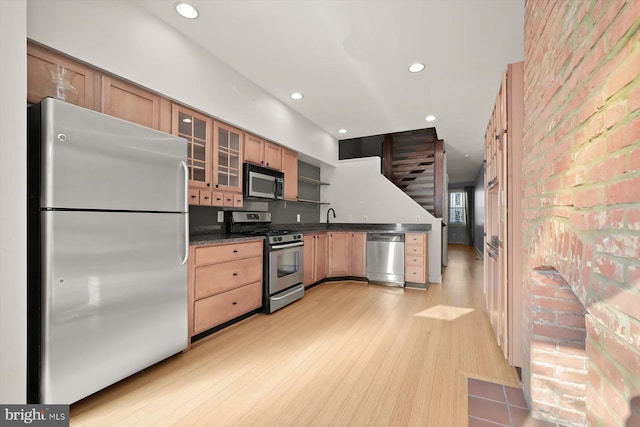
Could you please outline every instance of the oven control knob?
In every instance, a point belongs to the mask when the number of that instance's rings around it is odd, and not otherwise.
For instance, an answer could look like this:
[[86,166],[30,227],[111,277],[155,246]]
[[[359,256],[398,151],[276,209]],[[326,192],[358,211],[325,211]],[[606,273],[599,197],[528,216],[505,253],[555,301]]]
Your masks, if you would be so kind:
[[275,240],[278,241],[282,241],[282,237],[276,237]]
[[302,236],[300,235],[296,235],[295,234],[294,239],[298,240],[301,239]]

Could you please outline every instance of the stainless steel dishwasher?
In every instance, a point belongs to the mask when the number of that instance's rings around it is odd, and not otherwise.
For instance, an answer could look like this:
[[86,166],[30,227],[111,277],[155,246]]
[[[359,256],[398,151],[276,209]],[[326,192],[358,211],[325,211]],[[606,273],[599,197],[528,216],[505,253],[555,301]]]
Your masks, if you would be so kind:
[[404,234],[392,232],[369,232],[367,235],[366,260],[367,278],[372,282],[396,286],[403,287],[405,282],[404,277]]

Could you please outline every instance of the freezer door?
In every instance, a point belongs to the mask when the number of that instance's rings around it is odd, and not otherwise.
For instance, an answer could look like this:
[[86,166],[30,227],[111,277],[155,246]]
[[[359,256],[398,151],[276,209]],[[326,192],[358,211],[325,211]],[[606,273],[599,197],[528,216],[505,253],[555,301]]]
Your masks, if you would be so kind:
[[120,380],[186,348],[187,342],[187,267],[184,243],[186,214],[55,211],[44,211],[41,215],[43,231],[42,324],[40,399],[45,404],[69,404]]
[[45,98],[41,104],[41,133],[42,155],[41,208],[50,208],[187,212],[187,191],[188,179],[186,162],[187,145],[184,139],[50,98]]

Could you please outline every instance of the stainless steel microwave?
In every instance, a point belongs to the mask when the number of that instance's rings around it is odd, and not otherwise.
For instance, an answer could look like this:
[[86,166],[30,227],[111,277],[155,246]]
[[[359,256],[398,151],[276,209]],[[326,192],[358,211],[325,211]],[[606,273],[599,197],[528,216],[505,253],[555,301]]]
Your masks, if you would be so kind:
[[260,198],[265,199],[280,200],[284,198],[284,173],[247,163],[243,163],[243,194],[245,198]]

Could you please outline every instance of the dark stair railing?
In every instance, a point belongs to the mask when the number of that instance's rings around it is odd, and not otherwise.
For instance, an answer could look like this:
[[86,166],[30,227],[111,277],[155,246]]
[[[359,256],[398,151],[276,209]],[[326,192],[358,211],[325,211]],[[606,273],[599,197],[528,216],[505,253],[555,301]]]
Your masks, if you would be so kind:
[[384,146],[385,170],[385,176],[425,209],[438,218],[442,218],[443,188],[444,179],[443,172],[444,146],[443,141],[438,139],[434,128],[385,135]]

